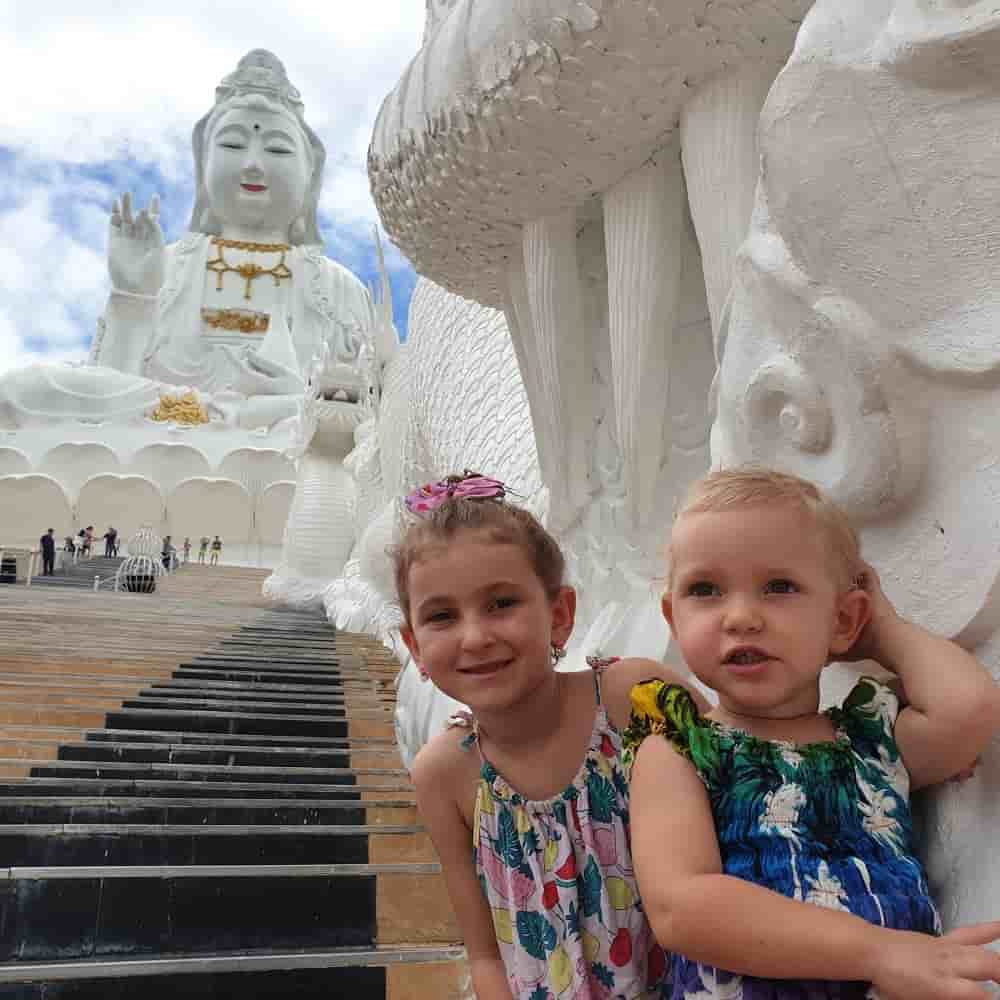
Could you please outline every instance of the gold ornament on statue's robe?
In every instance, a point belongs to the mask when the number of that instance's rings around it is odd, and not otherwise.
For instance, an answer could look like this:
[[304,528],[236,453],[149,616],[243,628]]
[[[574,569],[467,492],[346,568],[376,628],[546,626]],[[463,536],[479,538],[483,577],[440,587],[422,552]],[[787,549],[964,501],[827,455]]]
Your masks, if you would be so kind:
[[[282,280],[292,277],[292,273],[285,263],[285,256],[290,247],[285,244],[266,244],[224,239],[217,236],[212,238],[211,243],[216,248],[217,256],[207,262],[206,269],[215,273],[217,277],[216,291],[222,292],[224,275],[231,272],[239,274],[245,281],[244,299],[248,301],[252,300],[252,285],[254,280],[264,274],[273,277],[276,288]],[[224,253],[225,247],[251,253],[281,254],[279,260],[271,268],[265,268],[255,262],[245,261],[233,267],[225,258]]]
[[248,334],[265,334],[269,327],[269,314],[243,309],[217,309],[203,308],[201,314],[205,325],[213,329]]
[[198,425],[208,423],[209,419],[206,409],[199,401],[195,392],[190,391],[179,396],[164,394],[160,396],[159,404],[150,416],[154,421],[163,422],[171,422],[188,425]]

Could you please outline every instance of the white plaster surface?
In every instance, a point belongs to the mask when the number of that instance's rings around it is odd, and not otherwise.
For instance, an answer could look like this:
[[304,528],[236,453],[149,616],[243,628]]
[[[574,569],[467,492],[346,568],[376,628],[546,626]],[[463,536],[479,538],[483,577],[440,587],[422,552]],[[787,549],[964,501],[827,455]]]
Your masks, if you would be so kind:
[[100,536],[109,525],[113,525],[119,532],[123,539],[133,534],[143,525],[158,527],[163,521],[164,498],[155,485],[143,477],[108,473],[101,473],[90,478],[82,485],[76,507],[80,526],[92,525],[95,529],[95,535]]
[[214,477],[195,477],[181,482],[170,495],[167,504],[166,533],[171,535],[175,545],[186,536],[196,539],[204,535],[220,535],[224,544],[244,546],[255,540],[253,533],[253,501],[243,485],[233,480]]
[[0,509],[3,513],[0,544],[35,549],[41,536],[51,526],[60,542],[68,532],[71,522],[71,506],[69,500],[60,484],[50,476],[36,473],[0,475]]

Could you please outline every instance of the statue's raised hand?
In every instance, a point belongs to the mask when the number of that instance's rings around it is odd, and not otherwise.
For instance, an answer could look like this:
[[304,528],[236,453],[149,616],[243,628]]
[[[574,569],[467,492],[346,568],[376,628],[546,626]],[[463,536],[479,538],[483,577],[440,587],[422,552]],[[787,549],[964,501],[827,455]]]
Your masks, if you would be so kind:
[[134,214],[130,192],[115,200],[110,217],[109,238],[109,270],[113,288],[128,293],[155,296],[163,283],[165,260],[164,237],[159,222],[159,200],[157,194],[152,196],[148,207]]

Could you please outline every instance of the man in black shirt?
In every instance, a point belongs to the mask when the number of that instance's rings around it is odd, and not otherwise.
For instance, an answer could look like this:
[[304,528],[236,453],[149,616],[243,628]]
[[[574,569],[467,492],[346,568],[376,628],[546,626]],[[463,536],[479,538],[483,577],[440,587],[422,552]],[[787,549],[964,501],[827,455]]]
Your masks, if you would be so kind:
[[40,544],[43,561],[43,575],[54,575],[55,550],[54,529],[50,528],[40,539]]

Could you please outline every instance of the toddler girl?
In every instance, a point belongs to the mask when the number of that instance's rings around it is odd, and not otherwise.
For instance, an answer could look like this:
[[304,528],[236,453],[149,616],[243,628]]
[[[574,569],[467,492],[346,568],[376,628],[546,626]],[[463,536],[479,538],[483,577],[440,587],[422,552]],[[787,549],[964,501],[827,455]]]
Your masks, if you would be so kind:
[[[857,538],[845,515],[807,482],[765,470],[711,474],[695,486],[672,529],[668,586],[661,605],[688,667],[719,696],[718,706],[704,715],[682,688],[656,679],[632,692],[633,714],[625,739],[631,782],[634,858],[647,913],[660,944],[674,953],[672,985],[663,994],[675,1000],[813,1000],[874,997],[925,1000],[987,996],[977,982],[1000,979],[1000,957],[980,946],[1000,936],[1000,924],[981,925],[938,939],[939,923],[913,843],[908,791],[955,776],[984,749],[1000,723],[1000,696],[982,665],[957,646],[899,618],[883,594],[874,571],[860,561]],[[838,708],[819,713],[819,674],[831,659],[875,659],[901,682],[908,703],[903,708],[891,687],[866,677]]]
[[666,959],[652,937],[636,890],[629,845],[627,789],[620,762],[620,727],[629,719],[628,692],[639,680],[653,675],[673,684],[678,677],[652,660],[622,660],[605,673],[601,662],[590,672],[556,672],[555,667],[574,624],[575,593],[563,583],[564,560],[556,542],[529,513],[506,502],[501,482],[468,473],[423,488],[407,498],[407,507],[420,516],[394,554],[397,590],[405,619],[402,635],[420,669],[436,686],[471,709],[467,719],[427,743],[411,769],[420,812],[439,854],[468,955],[478,1000],[601,1000],[658,996]]

